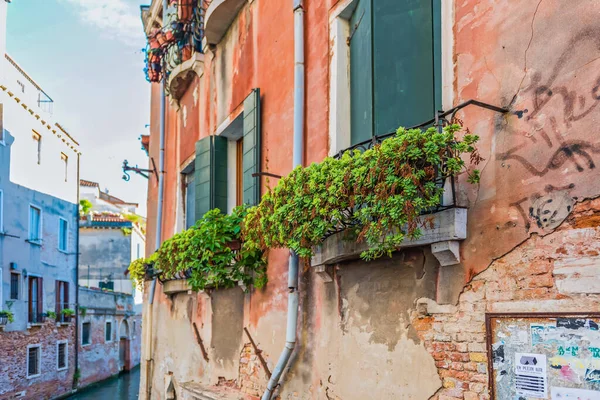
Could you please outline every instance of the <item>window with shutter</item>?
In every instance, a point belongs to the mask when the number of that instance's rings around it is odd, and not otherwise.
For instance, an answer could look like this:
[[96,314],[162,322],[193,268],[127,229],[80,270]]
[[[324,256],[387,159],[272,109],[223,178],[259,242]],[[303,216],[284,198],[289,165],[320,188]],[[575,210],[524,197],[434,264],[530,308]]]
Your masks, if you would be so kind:
[[243,177],[242,181],[243,187],[243,202],[247,204],[254,205],[258,204],[260,197],[260,177],[253,177],[252,174],[260,172],[260,154],[261,144],[260,140],[261,134],[260,117],[261,113],[260,108],[260,90],[256,87],[244,101],[243,124],[243,150],[242,163]]
[[359,0],[350,20],[350,34],[349,38],[350,54],[351,130],[351,143],[355,144],[369,139],[374,135],[380,135],[393,131],[400,126],[410,127],[432,118],[436,109],[441,109],[441,0]]
[[216,208],[226,212],[227,208],[227,139],[220,136],[210,136],[199,140],[196,144],[195,171],[195,220],[199,219],[209,210]]
[[27,377],[29,378],[34,377],[40,375],[41,371],[41,345],[29,345],[27,351],[28,349],[27,360]]
[[62,342],[57,342],[57,370],[63,370],[68,368],[68,352],[67,341],[60,341]]
[[82,324],[82,336],[81,334],[82,340],[82,345],[87,345],[91,344],[91,339],[90,335],[91,331],[91,323],[89,322],[85,322],[83,323]]

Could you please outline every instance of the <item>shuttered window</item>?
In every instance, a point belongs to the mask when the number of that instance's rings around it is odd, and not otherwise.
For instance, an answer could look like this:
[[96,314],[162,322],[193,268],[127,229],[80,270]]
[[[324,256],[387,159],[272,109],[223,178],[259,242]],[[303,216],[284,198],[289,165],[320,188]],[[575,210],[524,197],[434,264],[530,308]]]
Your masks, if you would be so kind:
[[57,369],[60,370],[67,369],[68,365],[68,355],[67,342],[58,342],[57,345]]
[[88,345],[91,343],[91,339],[90,335],[91,331],[91,323],[89,322],[86,322],[82,323],[82,345]]
[[260,139],[261,135],[260,118],[261,113],[260,106],[260,90],[256,87],[244,101],[243,128],[243,154],[242,158],[243,182],[243,202],[247,204],[254,205],[258,204],[260,197],[260,176],[252,177],[253,174],[260,172],[260,152],[261,146]]
[[199,220],[206,212],[214,208],[218,208],[224,212],[227,212],[227,139],[220,136],[210,136],[199,140],[196,144],[195,172],[195,220]]
[[441,0],[359,0],[350,20],[350,34],[349,41],[350,51],[351,125],[351,143],[355,144],[369,139],[374,135],[381,135],[395,130],[400,126],[411,127],[433,118],[435,110],[441,108]]
[[28,378],[40,375],[41,365],[41,348],[39,345],[36,345],[28,347],[27,370],[27,374]]

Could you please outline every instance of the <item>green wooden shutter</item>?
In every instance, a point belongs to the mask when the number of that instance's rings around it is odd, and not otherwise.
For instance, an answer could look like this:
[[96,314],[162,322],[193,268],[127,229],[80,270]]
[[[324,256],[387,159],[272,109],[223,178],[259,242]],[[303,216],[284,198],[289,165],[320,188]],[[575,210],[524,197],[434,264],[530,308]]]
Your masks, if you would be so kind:
[[252,174],[260,172],[260,165],[261,161],[260,154],[261,145],[260,108],[260,91],[258,88],[252,90],[249,96],[244,100],[243,123],[243,157],[242,161],[243,179],[243,202],[252,205],[256,205],[260,200],[260,177],[253,177]]
[[436,109],[437,98],[441,99],[441,76],[436,79],[436,73],[441,74],[441,40],[435,36],[440,35],[440,0],[376,0],[373,9],[373,55],[375,127],[375,135],[383,134],[394,130],[399,126],[412,126],[432,118]]
[[369,139],[374,135],[381,135],[395,130],[400,126],[409,127],[433,118],[435,110],[441,109],[441,0],[360,0],[350,20],[351,143],[355,144]]
[[220,136],[209,136],[196,142],[195,173],[195,220],[199,219],[208,211],[214,208],[218,208],[224,212],[227,212],[227,139]]
[[372,60],[372,11],[371,0],[360,0],[350,20],[350,88],[351,94],[350,98],[351,104],[351,144],[355,144],[371,138],[373,134],[373,83]]

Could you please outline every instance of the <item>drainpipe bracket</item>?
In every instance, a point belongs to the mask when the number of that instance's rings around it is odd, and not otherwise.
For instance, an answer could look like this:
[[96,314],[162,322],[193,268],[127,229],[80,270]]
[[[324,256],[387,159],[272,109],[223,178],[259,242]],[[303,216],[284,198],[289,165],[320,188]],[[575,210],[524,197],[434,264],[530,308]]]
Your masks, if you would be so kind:
[[331,265],[322,264],[313,267],[316,273],[321,279],[324,283],[329,283],[333,282],[333,266]]

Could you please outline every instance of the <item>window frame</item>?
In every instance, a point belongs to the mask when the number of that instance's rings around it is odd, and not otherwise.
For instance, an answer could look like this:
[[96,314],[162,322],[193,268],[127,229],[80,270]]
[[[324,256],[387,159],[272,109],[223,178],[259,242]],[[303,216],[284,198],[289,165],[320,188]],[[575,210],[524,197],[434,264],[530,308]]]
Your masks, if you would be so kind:
[[[56,363],[57,371],[67,370],[69,367],[68,344],[68,340],[60,340],[56,342]],[[60,345],[65,345],[64,360],[64,367],[60,367]]]
[[[10,273],[10,288],[9,299],[12,300],[20,300],[21,294],[21,273],[12,271]],[[16,297],[13,297],[13,276],[17,277],[16,288],[17,294],[16,292]]]
[[[43,222],[43,215],[42,208],[31,203],[29,205],[29,213],[28,236],[28,242],[36,244],[40,244],[43,238],[43,230],[42,226]],[[39,217],[37,238],[32,238],[31,234],[32,222],[32,209],[36,209],[39,213]]]
[[[68,220],[64,218],[60,217],[59,216],[59,220],[58,229],[59,229],[58,236],[58,242],[57,246],[58,250],[65,253],[68,252],[68,243],[69,225]],[[62,222],[64,222],[65,226],[64,248],[60,247],[62,237],[61,233]]]
[[[30,379],[35,378],[41,376],[41,367],[42,351],[42,347],[40,343],[36,343],[38,344],[33,344],[27,345],[27,356],[26,363],[27,379]],[[30,350],[32,349],[35,348],[38,350],[37,365],[37,374],[31,374],[30,376]]]
[[[81,345],[82,347],[86,346],[90,346],[92,343],[92,334],[91,329],[92,331],[92,326],[91,321],[82,321],[81,326]],[[84,343],[84,326],[87,324],[88,327],[89,325],[88,334],[88,342]]]
[[[113,321],[111,320],[107,320],[106,322],[105,320],[104,335],[105,343],[112,343],[113,341]],[[107,333],[111,334],[110,335],[109,338],[111,338],[107,340]],[[107,328],[110,324],[110,331],[107,330]]]

